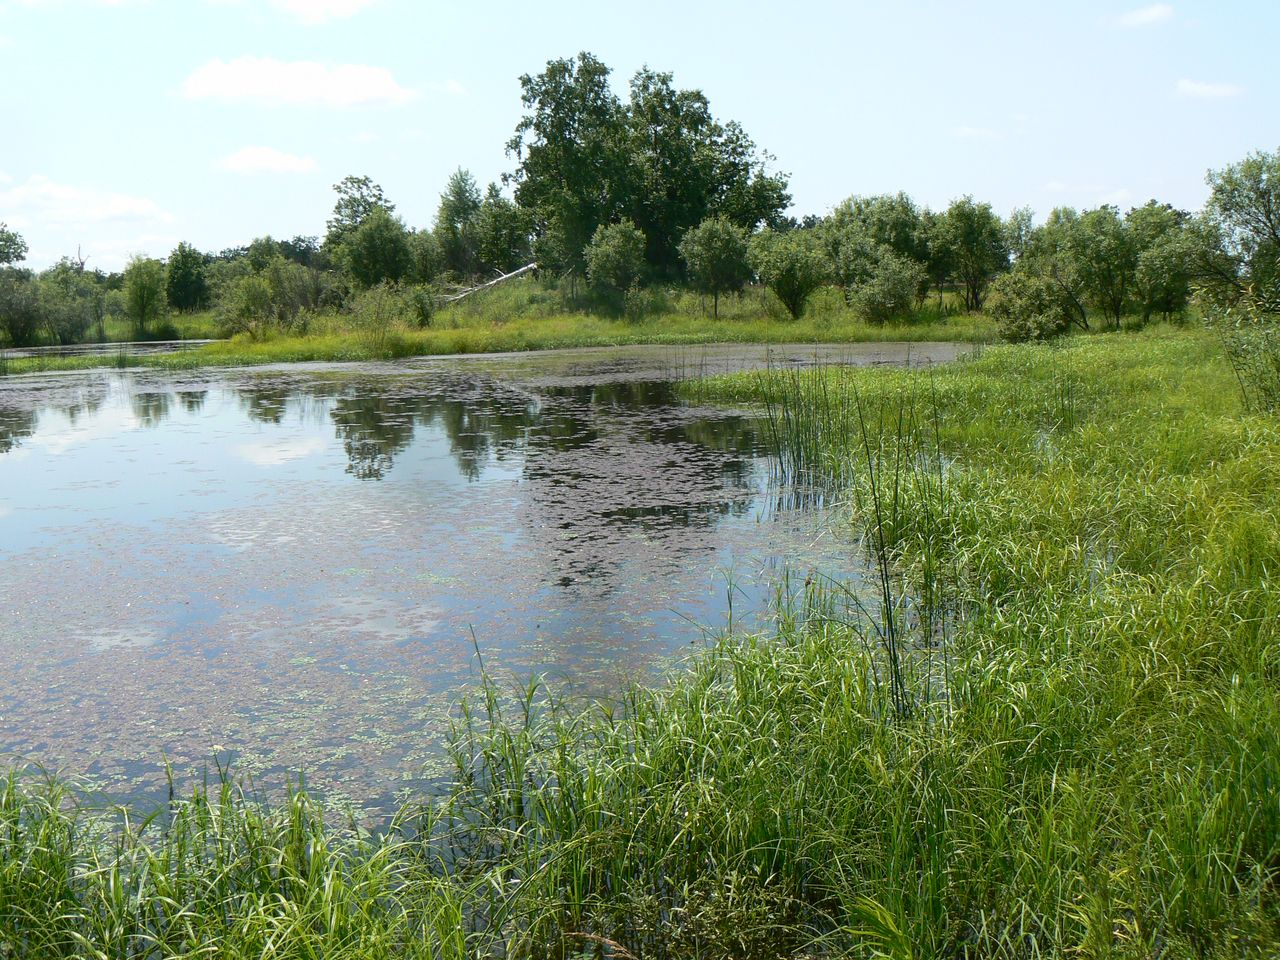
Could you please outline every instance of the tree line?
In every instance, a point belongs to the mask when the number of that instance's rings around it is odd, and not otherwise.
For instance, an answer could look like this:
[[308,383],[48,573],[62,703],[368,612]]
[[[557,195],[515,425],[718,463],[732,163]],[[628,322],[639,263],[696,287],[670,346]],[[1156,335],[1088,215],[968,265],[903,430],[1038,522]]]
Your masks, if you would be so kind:
[[868,323],[908,318],[931,298],[949,293],[969,311],[990,311],[1009,339],[1042,339],[1070,329],[1172,318],[1184,312],[1197,288],[1229,300],[1275,270],[1280,199],[1280,154],[1259,153],[1208,177],[1211,199],[1195,214],[1152,201],[1123,213],[1114,206],[1054,209],[1041,225],[1025,207],[1005,218],[968,195],[935,212],[904,194],[850,197],[824,217],[789,218],[788,180],[737,123],[719,121],[701,91],[676,88],[672,75],[643,68],[632,77],[625,99],[614,94],[608,67],[587,52],[520,78],[524,115],[506,146],[516,168],[482,192],[471,173],[459,168],[444,185],[432,228],[409,228],[376,182],[350,175],[335,186],[336,202],[323,237],[259,238],[246,246],[210,253],[181,242],[164,261],[135,256],[120,274],[87,269],[84,258],[66,258],[39,274],[19,268],[27,249],[21,237],[0,223],[0,330],[12,344],[104,339],[107,320],[123,320],[134,337],[164,336],[169,312],[215,308],[225,328],[232,332],[303,331],[316,311],[382,311],[388,289],[395,291],[395,309],[421,325],[429,323],[443,287],[478,281],[536,261],[541,275],[567,279],[574,294],[581,279],[603,307],[618,307],[633,288],[652,282],[688,284],[710,296],[714,314],[722,297],[755,282],[769,289],[786,313],[797,317],[818,288],[838,287],[852,312]]

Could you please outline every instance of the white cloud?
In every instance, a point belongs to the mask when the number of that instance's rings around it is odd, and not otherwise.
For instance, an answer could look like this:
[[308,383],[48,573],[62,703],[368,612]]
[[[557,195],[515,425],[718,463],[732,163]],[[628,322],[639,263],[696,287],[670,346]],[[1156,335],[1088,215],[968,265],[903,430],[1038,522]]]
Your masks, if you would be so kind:
[[313,158],[295,155],[271,147],[247,146],[221,159],[218,165],[221,169],[231,172],[243,174],[274,173],[306,173],[316,170],[317,164]]
[[293,461],[307,457],[324,450],[326,445],[323,439],[313,437],[309,438],[291,438],[240,445],[234,448],[234,454],[254,465],[261,467],[280,466]]
[[1061,193],[1066,191],[1067,186],[1062,180],[1052,180],[1045,184],[1044,189],[1046,192],[1053,193]]
[[1122,187],[1103,194],[1099,198],[1100,204],[1110,205],[1118,207],[1122,207],[1131,202],[1133,194],[1126,188]]
[[349,107],[367,104],[400,104],[414,98],[415,92],[400,85],[387,69],[373,66],[349,64],[330,64],[308,61],[285,62],[273,59],[246,56],[227,62],[215,59],[198,68],[186,78],[182,88],[183,95],[190,99],[212,99],[228,101],[254,100],[273,105],[319,105],[333,107]]
[[3,171],[0,171],[0,185],[5,184],[11,183],[13,178],[9,175]]
[[1182,79],[1177,82],[1176,88],[1178,95],[1198,99],[1220,99],[1238,96],[1244,93],[1244,88],[1234,84],[1226,83],[1211,83]]
[[1001,135],[996,131],[990,128],[964,125],[953,127],[952,132],[955,137],[966,140],[991,141],[1000,139]]
[[14,46],[15,42],[12,37],[0,33],[0,49],[9,48]]
[[1164,3],[1157,3],[1135,9],[1121,15],[1116,19],[1120,26],[1131,28],[1150,26],[1168,21],[1174,16],[1174,10],[1171,5]]
[[23,183],[0,191],[0,206],[11,218],[11,225],[25,227],[32,225],[81,227],[92,224],[134,222],[149,223],[169,223],[173,217],[151,199],[132,195],[55,182],[44,176],[31,176]]

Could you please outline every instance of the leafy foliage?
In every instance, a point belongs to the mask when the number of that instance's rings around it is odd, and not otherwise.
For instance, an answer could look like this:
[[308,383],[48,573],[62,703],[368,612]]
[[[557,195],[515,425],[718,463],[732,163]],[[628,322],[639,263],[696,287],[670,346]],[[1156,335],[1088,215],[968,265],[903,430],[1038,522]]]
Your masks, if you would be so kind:
[[753,236],[749,244],[749,256],[752,267],[762,283],[771,289],[793,318],[798,318],[810,294],[829,281],[832,275],[830,263],[818,237],[810,230],[779,231],[767,229]]
[[724,217],[711,217],[687,232],[679,246],[680,253],[687,266],[690,277],[698,288],[713,295],[713,316],[718,317],[719,299],[722,293],[740,291],[752,275],[748,258],[747,232]]
[[124,271],[123,286],[126,314],[133,326],[135,336],[143,339],[160,321],[167,311],[167,298],[164,265],[158,260],[148,258],[138,255],[130,260]]
[[549,62],[542,74],[521,77],[525,114],[507,148],[521,162],[513,175],[518,203],[533,213],[539,238],[538,263],[555,270],[582,271],[586,246],[598,226],[629,217],[647,236],[646,259],[655,272],[670,274],[679,270],[678,245],[685,232],[711,216],[721,216],[746,229],[776,221],[789,201],[784,178],[766,172],[767,156],[762,156],[738,124],[716,122],[702,92],[675,89],[670,74],[641,69],[631,81],[629,102],[624,104],[609,88],[609,69],[591,54]]
[[341,246],[341,255],[349,274],[359,286],[367,288],[387,281],[396,282],[409,275],[414,266],[414,258],[407,230],[401,220],[384,207],[375,207],[347,237]]
[[924,267],[917,261],[883,246],[871,268],[868,276],[847,294],[850,304],[859,315],[868,322],[882,324],[908,313],[927,279]]
[[597,288],[615,293],[624,293],[641,277],[645,268],[645,236],[630,220],[598,227],[585,253],[587,275],[590,283]]
[[205,256],[186,242],[179,244],[170,255],[167,265],[166,291],[169,305],[176,309],[189,311],[202,308],[207,305],[209,292],[205,271]]
[[27,244],[20,234],[10,229],[6,223],[0,221],[0,267],[24,260],[28,251]]

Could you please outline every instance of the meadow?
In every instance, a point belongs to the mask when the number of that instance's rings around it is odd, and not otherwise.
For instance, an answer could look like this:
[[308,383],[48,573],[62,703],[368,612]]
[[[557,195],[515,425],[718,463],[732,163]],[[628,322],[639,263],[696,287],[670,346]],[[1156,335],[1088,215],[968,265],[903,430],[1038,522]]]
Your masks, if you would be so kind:
[[29,957],[463,957],[1268,957],[1280,950],[1280,644],[1280,604],[1272,580],[1280,555],[1280,427],[1273,416],[1244,413],[1234,376],[1210,333],[1159,326],[1144,331],[984,349],[977,357],[929,371],[823,369],[735,375],[686,385],[697,401],[761,404],[774,424],[780,472],[801,472],[847,497],[849,525],[865,548],[866,597],[815,581],[782,593],[774,628],[760,635],[728,635],[655,687],[631,689],[617,706],[566,705],[536,679],[492,683],[459,706],[451,742],[452,785],[439,796],[414,800],[376,833],[336,822],[306,790],[256,792],[226,770],[149,818],[74,801],[70,783],[16,770],[0,790],[0,955]]

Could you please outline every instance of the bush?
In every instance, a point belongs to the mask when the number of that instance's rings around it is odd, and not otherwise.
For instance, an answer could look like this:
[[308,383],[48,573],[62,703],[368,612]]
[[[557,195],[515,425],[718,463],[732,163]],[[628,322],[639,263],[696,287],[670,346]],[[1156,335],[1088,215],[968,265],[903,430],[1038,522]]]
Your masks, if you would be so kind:
[[588,281],[593,287],[615,294],[624,294],[640,279],[644,269],[646,240],[644,233],[631,222],[625,220],[615,224],[603,225],[598,228],[585,252]]
[[749,245],[750,262],[761,282],[771,289],[793,318],[798,318],[809,296],[831,279],[830,262],[818,238],[809,230],[796,230],[784,232],[767,229],[753,236]]
[[[1280,413],[1280,261],[1276,270],[1246,288],[1243,294],[1222,300],[1203,293],[1199,300],[1207,322],[1222,338],[1226,354],[1235,371],[1245,407],[1250,410]],[[1263,275],[1263,271],[1257,271],[1254,275]]]
[[1054,284],[1046,277],[1024,270],[1016,270],[996,278],[991,284],[987,304],[988,311],[998,322],[1002,339],[1011,342],[1040,341],[1049,339],[1065,332],[1070,322],[1070,317]]
[[849,292],[848,299],[851,306],[867,322],[880,324],[909,313],[916,299],[918,291],[926,281],[925,269],[915,261],[882,247],[867,280]]

